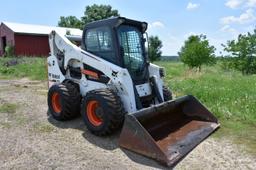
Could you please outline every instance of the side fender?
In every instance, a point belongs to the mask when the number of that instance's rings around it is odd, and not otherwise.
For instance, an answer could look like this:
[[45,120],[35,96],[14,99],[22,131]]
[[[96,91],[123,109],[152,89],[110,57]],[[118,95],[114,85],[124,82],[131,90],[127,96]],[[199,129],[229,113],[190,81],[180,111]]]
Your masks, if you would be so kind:
[[159,90],[161,96],[163,99],[163,87],[164,83],[163,80],[160,75],[160,67],[154,64],[150,63],[149,68],[148,66],[149,70],[149,73],[150,77],[155,77],[157,86]]

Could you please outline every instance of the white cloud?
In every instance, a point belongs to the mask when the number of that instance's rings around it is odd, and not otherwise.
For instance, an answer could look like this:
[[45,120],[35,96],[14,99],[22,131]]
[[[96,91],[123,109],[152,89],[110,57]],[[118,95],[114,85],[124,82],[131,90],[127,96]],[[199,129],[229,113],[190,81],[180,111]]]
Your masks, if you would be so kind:
[[224,24],[228,24],[233,23],[239,21],[239,19],[240,17],[237,18],[233,16],[229,16],[221,18],[221,23]]
[[220,29],[222,32],[230,33],[230,34],[234,36],[232,37],[236,37],[239,33],[236,29],[233,28],[229,25],[225,25]]
[[244,1],[245,0],[229,0],[224,4],[228,7],[234,9],[238,8],[243,5]]
[[165,28],[165,26],[162,22],[158,21],[154,21],[156,22],[149,23],[148,28],[148,30],[152,31],[160,28]]
[[220,30],[224,32],[225,31],[229,29],[230,27],[230,25],[224,25]]
[[199,4],[189,2],[186,8],[188,9],[186,10],[193,10],[199,7],[201,5]]
[[247,7],[252,8],[256,7],[256,0],[227,0],[225,4],[226,6],[232,9],[243,8],[241,7],[249,8]]
[[247,6],[252,8],[255,7],[256,7],[256,0],[248,0],[247,5],[246,3]]
[[238,17],[233,16],[229,16],[221,18],[221,23],[226,25],[229,24],[235,23],[242,24],[251,23],[255,21],[256,20],[256,16],[254,14],[254,10],[250,9],[247,10]]
[[165,27],[163,23],[159,21],[156,21],[152,23],[151,26],[153,27],[164,28]]

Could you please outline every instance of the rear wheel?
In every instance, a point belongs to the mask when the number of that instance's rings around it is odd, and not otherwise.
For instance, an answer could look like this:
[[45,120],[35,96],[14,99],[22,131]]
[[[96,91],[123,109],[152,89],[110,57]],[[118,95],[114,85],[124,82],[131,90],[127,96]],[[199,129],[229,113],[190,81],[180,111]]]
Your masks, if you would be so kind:
[[123,122],[125,113],[123,107],[122,103],[120,98],[116,93],[109,89],[97,89],[99,90],[94,90],[88,93],[87,94],[82,101],[81,112],[83,119],[89,131],[90,131],[94,134],[100,136],[107,135],[111,134],[121,126]]
[[66,83],[54,85],[49,89],[48,96],[48,106],[50,114],[52,115],[54,119],[63,121],[65,120],[69,120],[79,115],[81,97],[77,88],[75,85],[69,82],[64,82]]
[[168,101],[173,99],[172,94],[172,93],[169,89],[168,87],[164,86],[163,87],[163,91],[164,101]]

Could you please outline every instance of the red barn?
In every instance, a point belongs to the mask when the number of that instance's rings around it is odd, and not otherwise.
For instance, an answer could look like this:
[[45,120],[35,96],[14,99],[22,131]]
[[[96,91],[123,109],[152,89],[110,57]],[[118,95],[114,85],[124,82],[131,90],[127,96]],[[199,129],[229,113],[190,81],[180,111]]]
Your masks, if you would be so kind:
[[82,35],[82,31],[78,29],[70,28],[57,27],[45,26],[38,25],[20,24],[16,23],[2,22],[0,26],[0,56],[2,56],[5,52],[5,47],[7,46],[14,47],[14,52],[16,56],[48,56],[50,49],[49,51],[48,34],[53,30],[55,30],[64,34],[70,33],[71,35],[80,36]]

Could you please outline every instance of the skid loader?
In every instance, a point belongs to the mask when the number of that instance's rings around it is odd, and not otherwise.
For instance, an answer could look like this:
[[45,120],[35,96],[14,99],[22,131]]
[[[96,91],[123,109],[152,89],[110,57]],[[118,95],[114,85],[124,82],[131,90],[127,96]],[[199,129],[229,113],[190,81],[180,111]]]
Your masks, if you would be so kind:
[[[219,127],[218,121],[211,112],[206,109],[195,97],[189,95],[173,100],[171,91],[165,86],[163,80],[165,76],[164,69],[156,65],[149,63],[147,51],[147,37],[146,35],[147,23],[133,20],[121,17],[115,17],[90,23],[85,26],[82,37],[69,35],[63,35],[53,30],[49,35],[50,55],[47,60],[48,64],[48,77],[49,81],[48,103],[49,111],[53,118],[62,121],[69,120],[81,114],[85,124],[90,132],[96,135],[102,136],[111,134],[122,127],[122,129],[119,140],[119,145],[124,148],[157,160],[169,166],[174,166],[196,146]],[[76,46],[72,42],[80,40],[81,46]]]

